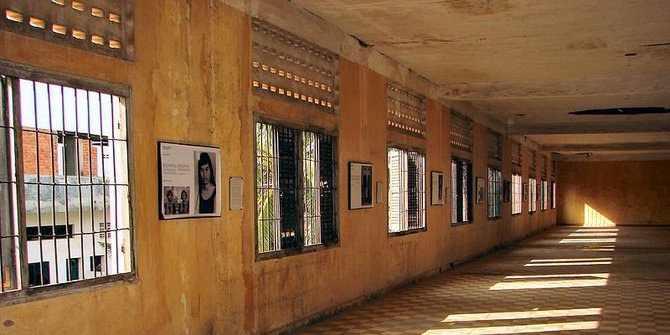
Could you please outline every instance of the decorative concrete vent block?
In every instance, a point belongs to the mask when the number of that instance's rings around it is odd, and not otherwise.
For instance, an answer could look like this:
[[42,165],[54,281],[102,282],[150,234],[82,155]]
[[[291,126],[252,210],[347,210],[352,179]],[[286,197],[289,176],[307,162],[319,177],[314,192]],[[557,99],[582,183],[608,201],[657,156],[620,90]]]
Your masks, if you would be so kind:
[[133,60],[134,56],[133,35],[133,19],[132,0],[48,0],[36,1],[14,0],[0,0],[0,6],[2,13],[0,20],[0,29],[57,43],[64,44],[97,53],[126,60]]
[[254,93],[283,99],[291,102],[302,103],[326,111],[336,113],[338,108],[339,92],[339,61],[337,55],[304,40],[288,32],[258,19],[252,19],[252,86]]
[[493,131],[489,130],[488,135],[488,158],[494,160],[498,161],[502,161],[502,139],[501,134]]
[[426,128],[426,120],[425,97],[410,91],[396,84],[387,83],[387,124],[390,129],[400,131],[418,137],[425,138]]
[[451,142],[452,148],[462,151],[467,152],[472,152],[473,135],[472,124],[472,120],[468,118],[457,113],[451,112],[451,123],[450,130]]
[[511,148],[511,155],[512,165],[514,172],[520,173],[521,169],[522,161],[522,157],[521,144],[519,143],[513,142]]

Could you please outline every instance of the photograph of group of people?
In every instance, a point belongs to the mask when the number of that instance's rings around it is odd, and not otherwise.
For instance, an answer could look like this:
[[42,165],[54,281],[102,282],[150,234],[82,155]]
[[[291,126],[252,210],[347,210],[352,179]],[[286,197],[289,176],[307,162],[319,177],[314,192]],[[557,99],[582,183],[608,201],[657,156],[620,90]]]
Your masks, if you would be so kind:
[[[189,187],[164,187],[164,196],[163,213],[167,215],[180,214],[189,214],[190,205],[190,201],[189,194],[190,190]],[[179,197],[174,197],[176,193]]]
[[217,194],[217,185],[221,179],[217,174],[220,164],[220,149],[162,142],[159,147],[161,160],[161,218],[166,219],[205,216],[215,216],[220,215],[220,194]]

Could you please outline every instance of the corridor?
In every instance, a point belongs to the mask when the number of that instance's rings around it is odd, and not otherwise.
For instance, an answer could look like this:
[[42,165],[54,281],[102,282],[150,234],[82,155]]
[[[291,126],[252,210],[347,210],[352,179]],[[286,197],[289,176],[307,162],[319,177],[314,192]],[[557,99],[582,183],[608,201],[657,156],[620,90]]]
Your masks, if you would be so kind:
[[574,227],[558,226],[542,234],[433,278],[397,290],[383,297],[310,326],[297,330],[298,334],[543,334],[670,334],[670,227]]

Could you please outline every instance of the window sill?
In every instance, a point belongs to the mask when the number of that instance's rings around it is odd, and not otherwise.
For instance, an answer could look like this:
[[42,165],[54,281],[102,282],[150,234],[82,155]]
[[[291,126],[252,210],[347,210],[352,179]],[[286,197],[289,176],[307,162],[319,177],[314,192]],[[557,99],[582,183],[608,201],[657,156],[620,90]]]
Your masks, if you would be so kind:
[[494,222],[501,221],[502,217],[503,216],[499,216],[497,217],[492,217],[488,218],[489,223],[490,222]]
[[418,233],[427,231],[427,228],[425,227],[421,228],[414,229],[396,232],[388,232],[388,237],[390,238],[395,237],[408,235]]
[[59,297],[84,292],[90,292],[95,290],[118,286],[137,282],[138,278],[135,272],[121,274],[63,283],[37,287],[32,287],[10,292],[0,293],[0,306],[7,306],[36,301],[44,299]]
[[451,223],[452,228],[453,227],[464,226],[475,223],[472,221],[462,221],[464,222]]
[[288,257],[316,252],[328,249],[338,248],[340,246],[339,241],[337,243],[326,245],[322,244],[300,248],[290,249],[281,250],[272,252],[259,253],[257,251],[255,261],[258,262],[274,259],[278,259]]

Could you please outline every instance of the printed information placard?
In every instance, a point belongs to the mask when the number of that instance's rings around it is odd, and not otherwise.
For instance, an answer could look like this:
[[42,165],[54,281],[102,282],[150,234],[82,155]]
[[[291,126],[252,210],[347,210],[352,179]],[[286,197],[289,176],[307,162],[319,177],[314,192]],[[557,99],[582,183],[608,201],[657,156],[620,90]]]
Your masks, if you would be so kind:
[[158,142],[159,171],[159,213],[160,219],[171,219],[197,217],[216,217],[221,215],[221,205],[220,148],[164,142]]

